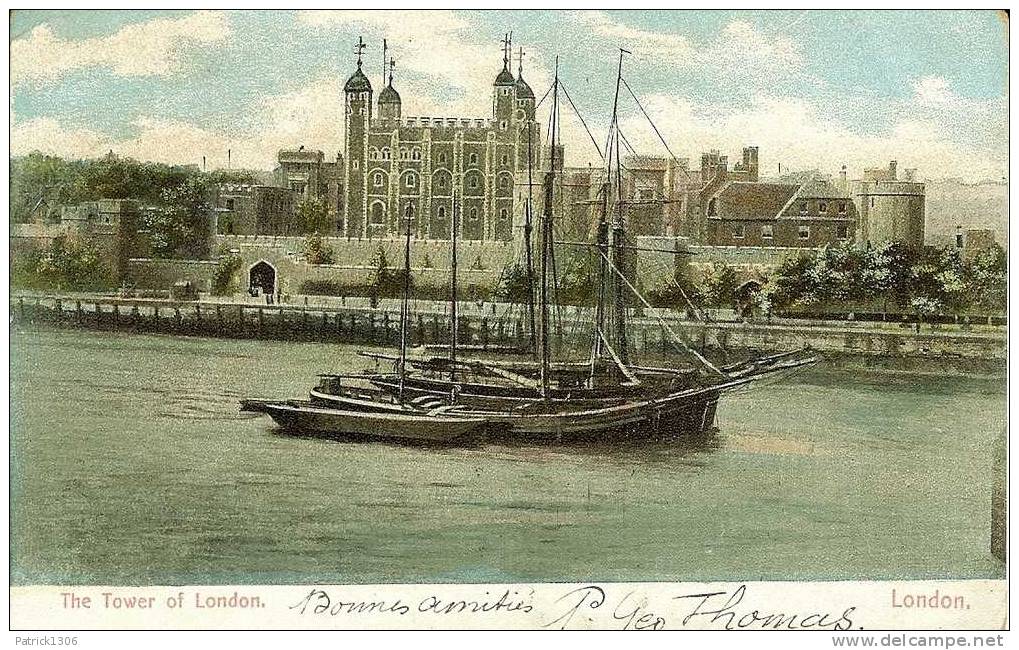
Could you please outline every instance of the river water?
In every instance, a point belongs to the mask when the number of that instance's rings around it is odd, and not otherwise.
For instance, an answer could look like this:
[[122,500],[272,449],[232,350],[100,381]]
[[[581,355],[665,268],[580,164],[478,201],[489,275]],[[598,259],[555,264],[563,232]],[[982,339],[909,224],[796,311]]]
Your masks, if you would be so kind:
[[224,340],[73,331],[12,332],[12,583],[126,584],[773,580],[1004,577],[1004,566],[989,553],[993,441],[1005,431],[1004,381],[872,374],[817,368],[793,378],[722,398],[718,413],[718,435],[708,442],[573,447],[491,444],[465,449],[329,441],[282,435],[267,418],[239,414],[239,397],[302,397],[318,374],[360,367],[354,347],[319,344]]

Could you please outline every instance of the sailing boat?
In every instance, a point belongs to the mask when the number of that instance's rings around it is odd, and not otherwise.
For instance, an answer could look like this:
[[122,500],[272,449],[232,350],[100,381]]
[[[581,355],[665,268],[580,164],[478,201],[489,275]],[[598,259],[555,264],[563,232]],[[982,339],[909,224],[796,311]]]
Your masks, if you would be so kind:
[[[408,205],[405,222],[404,286],[401,307],[400,354],[397,365],[397,384],[395,392],[363,386],[364,375],[320,375],[322,381],[318,389],[313,389],[308,400],[276,400],[246,399],[241,401],[241,411],[266,413],[283,428],[310,434],[441,442],[460,438],[486,424],[485,418],[463,414],[445,415],[448,408],[438,404],[424,404],[404,399],[404,383],[407,373],[407,349],[410,315],[409,299],[410,289],[410,242],[413,207]],[[345,384],[344,380],[360,380]]]
[[507,438],[551,437],[558,441],[695,434],[713,431],[717,402],[722,393],[772,374],[814,363],[815,359],[793,351],[720,368],[686,345],[663,320],[662,325],[695,362],[682,368],[657,368],[630,363],[627,336],[627,290],[651,308],[622,271],[629,246],[626,239],[618,108],[624,50],[620,50],[616,87],[597,241],[593,246],[599,256],[599,286],[589,361],[552,362],[552,287],[555,277],[554,190],[557,171],[560,167],[558,139],[559,90],[558,57],[552,91],[550,166],[543,178],[544,203],[539,223],[538,290],[536,298],[531,247],[532,201],[526,201],[525,235],[532,321],[532,361],[499,361],[458,358],[457,270],[458,204],[454,195],[451,230],[450,341],[448,357],[409,358],[408,353],[410,270],[410,211],[407,217],[400,350],[398,355],[363,353],[367,357],[394,362],[394,372],[359,375],[325,375],[306,401],[281,403],[246,399],[242,409],[267,413],[282,426],[320,433],[451,441],[477,434]]

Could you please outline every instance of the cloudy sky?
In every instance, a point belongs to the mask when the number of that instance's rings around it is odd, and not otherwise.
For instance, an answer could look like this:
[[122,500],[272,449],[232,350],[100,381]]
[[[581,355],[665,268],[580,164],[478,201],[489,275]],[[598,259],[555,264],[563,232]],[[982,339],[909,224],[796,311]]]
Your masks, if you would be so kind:
[[[826,12],[822,11],[628,12],[116,12],[16,11],[11,21],[11,153],[39,150],[67,157],[93,157],[111,150],[135,158],[168,162],[226,166],[226,149],[232,149],[234,166],[270,170],[278,148],[302,144],[334,155],[342,145],[342,84],[354,68],[353,46],[360,34],[367,41],[366,74],[380,88],[383,36],[389,40],[405,115],[484,117],[491,113],[491,84],[502,65],[501,37],[512,29],[515,48],[524,47],[524,75],[540,98],[550,83],[556,54],[563,84],[600,141],[610,116],[618,46],[634,52],[625,62],[624,77],[659,126],[674,154],[697,161],[701,151],[715,148],[736,158],[744,144],[757,144],[764,171],[818,169],[831,173],[847,163],[851,173],[895,159],[926,177],[1001,178],[1007,174],[1007,47],[1005,26],[994,12]],[[624,135],[641,153],[666,153],[624,88],[621,123]],[[597,162],[597,153],[573,114],[562,114],[570,164]]]

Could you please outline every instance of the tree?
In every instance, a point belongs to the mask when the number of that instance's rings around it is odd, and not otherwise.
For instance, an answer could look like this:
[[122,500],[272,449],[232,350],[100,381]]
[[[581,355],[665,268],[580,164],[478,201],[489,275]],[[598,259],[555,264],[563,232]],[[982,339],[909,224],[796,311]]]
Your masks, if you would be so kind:
[[16,259],[12,265],[11,274],[12,285],[28,288],[84,291],[89,290],[105,290],[113,287],[113,272],[104,262],[98,250],[93,243],[88,241],[72,243],[67,242],[62,238],[56,238],[46,249],[34,252]]
[[504,267],[495,295],[501,299],[514,304],[524,304],[529,302],[531,294],[528,273],[525,265],[517,263]]
[[711,268],[705,279],[704,288],[704,294],[709,305],[716,307],[733,307],[735,293],[739,283],[739,277],[732,267],[724,263],[713,263]]
[[211,207],[206,198],[206,188],[204,180],[198,177],[190,177],[177,186],[166,188],[162,191],[161,198],[166,206],[148,215],[147,224],[151,232],[152,251],[156,257],[171,258],[204,259],[209,255],[211,220]]
[[812,259],[806,255],[785,260],[774,273],[773,280],[769,285],[769,293],[772,307],[780,309],[786,309],[798,304],[808,304],[814,300],[813,287],[808,272],[812,265]]
[[1007,255],[1000,246],[996,246],[979,252],[966,264],[963,279],[965,293],[973,305],[986,309],[1001,311],[1006,310],[1007,296]]
[[334,264],[334,253],[332,249],[324,244],[320,236],[315,233],[307,238],[305,246],[305,255],[306,261],[310,264],[319,265]]
[[372,262],[374,269],[369,288],[370,295],[375,298],[397,296],[403,291],[404,269],[395,272],[390,269],[384,248],[379,246]]
[[235,289],[234,282],[234,276],[242,265],[242,260],[238,255],[228,254],[220,257],[217,266],[216,271],[212,279],[211,291],[213,295],[228,295],[233,293]]
[[295,211],[295,228],[296,234],[306,234],[310,233],[321,234],[330,234],[333,230],[333,225],[330,220],[327,207],[323,201],[314,197],[310,197],[297,204]]

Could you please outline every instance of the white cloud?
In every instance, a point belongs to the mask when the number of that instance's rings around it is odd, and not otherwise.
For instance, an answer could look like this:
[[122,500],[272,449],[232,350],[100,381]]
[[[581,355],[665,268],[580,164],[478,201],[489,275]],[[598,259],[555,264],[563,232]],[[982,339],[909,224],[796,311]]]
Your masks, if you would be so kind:
[[678,34],[645,30],[633,27],[615,20],[603,11],[585,11],[572,14],[575,20],[588,28],[595,34],[601,37],[614,40],[637,56],[660,59],[676,65],[688,64],[695,53],[695,49],[687,38]]
[[[899,106],[900,117],[890,129],[870,131],[855,129],[822,107],[798,97],[759,94],[750,104],[737,106],[694,104],[686,98],[659,94],[641,99],[676,155],[691,158],[691,166],[697,167],[699,152],[717,148],[730,155],[730,165],[745,145],[759,145],[762,174],[775,174],[779,162],[784,170],[818,170],[833,174],[845,163],[851,175],[861,173],[863,168],[885,165],[888,160],[898,160],[900,168],[917,168],[921,176],[931,178],[963,176],[970,179],[999,178],[1006,168],[1007,147],[989,148],[967,139],[961,127],[950,130],[912,103],[912,110]],[[622,121],[622,129],[632,144],[642,152],[665,155],[664,149],[642,115],[631,114]]]
[[21,122],[12,122],[10,129],[10,151],[12,155],[24,155],[36,150],[50,154],[70,158],[92,157],[101,155],[107,151],[104,147],[107,140],[103,134],[85,127],[67,128],[52,118],[43,117]]
[[[734,158],[749,143],[761,147],[762,171],[774,174],[780,161],[784,169],[819,169],[833,174],[845,163],[852,173],[896,159],[902,168],[915,167],[926,177],[998,178],[1007,172],[1007,111],[1005,98],[970,99],[959,96],[946,79],[931,75],[914,80],[910,97],[896,100],[860,92],[834,96],[821,93],[808,100],[777,85],[769,88],[764,70],[802,75],[804,63],[800,49],[785,39],[765,36],[748,22],[732,22],[709,42],[697,45],[677,34],[660,34],[631,28],[597,12],[579,15],[593,34],[627,39],[631,47],[659,51],[666,47],[680,58],[669,58],[669,65],[695,65],[694,73],[757,76],[759,85],[749,89],[742,99],[715,104],[690,94],[641,94],[641,99],[676,154],[697,164],[700,152],[717,148]],[[15,155],[38,149],[67,157],[94,157],[111,150],[141,159],[178,163],[199,163],[204,154],[210,167],[226,166],[226,149],[232,149],[234,167],[273,168],[279,148],[301,145],[324,151],[331,160],[343,144],[342,77],[323,76],[305,86],[260,99],[230,129],[219,129],[151,116],[135,120],[129,137],[113,137],[88,127],[75,128],[46,117],[11,124],[11,152]],[[404,115],[483,117],[491,113],[491,83],[502,62],[496,35],[484,33],[458,13],[424,12],[411,21],[392,21],[390,14],[371,12],[301,12],[299,19],[310,28],[363,27],[375,48],[366,57],[366,70],[376,85],[381,36],[386,35],[398,61],[396,85],[404,99]],[[588,136],[564,102],[561,125],[569,164],[599,163]],[[666,153],[645,119],[630,103],[621,125],[627,138],[641,153]],[[539,97],[550,84],[550,75],[539,51],[530,48],[525,75]],[[605,116],[584,114],[600,147],[605,139]],[[885,128],[865,128],[867,114],[880,115]],[[161,68],[140,62],[138,70]],[[461,93],[451,100],[450,89]]]
[[698,62],[704,65],[714,64],[731,69],[741,68],[750,70],[757,74],[794,71],[800,69],[804,63],[804,57],[798,45],[788,38],[780,35],[767,35],[751,23],[744,21],[733,21],[726,25],[719,35],[697,58]]
[[574,20],[588,29],[594,34],[632,52],[635,57],[648,63],[682,69],[696,69],[699,73],[717,77],[726,77],[742,83],[767,83],[776,76],[794,76],[799,74],[805,62],[801,48],[796,42],[782,35],[765,33],[752,23],[744,20],[732,21],[710,39],[697,43],[682,33],[644,30],[614,19],[601,10],[571,13]]
[[141,23],[126,25],[110,36],[78,40],[61,39],[45,24],[35,27],[26,38],[13,40],[10,45],[11,84],[51,82],[76,69],[95,67],[107,67],[119,76],[168,76],[182,69],[183,54],[194,45],[222,42],[230,35],[230,24],[223,12],[201,11],[181,18],[159,18]]
[[[493,82],[502,65],[502,53],[497,38],[503,35],[483,32],[464,16],[451,11],[415,11],[412,20],[395,20],[392,12],[368,11],[301,11],[297,19],[310,27],[321,28],[359,27],[368,31],[369,48],[365,53],[366,72],[375,84],[381,70],[382,37],[387,39],[391,56],[396,58],[396,79],[394,84],[404,98],[404,113],[410,115],[483,117],[491,113],[491,90]],[[544,65],[540,49],[525,43],[526,55],[525,77],[537,93],[550,83],[551,75]]]
[[917,99],[923,103],[936,104],[945,103],[954,99],[955,95],[950,89],[948,81],[942,77],[931,75],[920,78],[913,82],[913,86]]
[[204,155],[209,169],[228,166],[227,151],[231,151],[231,165],[236,168],[271,169],[275,164],[279,149],[303,144],[310,148],[323,149],[328,159],[334,159],[343,142],[342,134],[343,122],[342,81],[324,77],[298,90],[264,98],[254,107],[244,129],[218,130],[183,121],[146,116],[135,119],[131,124],[132,134],[126,137],[116,137],[84,127],[69,127],[49,117],[13,123],[11,129],[11,154],[20,155],[36,150],[69,158],[84,158],[101,156],[111,150],[122,156],[171,164],[200,164]]

